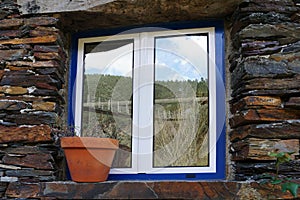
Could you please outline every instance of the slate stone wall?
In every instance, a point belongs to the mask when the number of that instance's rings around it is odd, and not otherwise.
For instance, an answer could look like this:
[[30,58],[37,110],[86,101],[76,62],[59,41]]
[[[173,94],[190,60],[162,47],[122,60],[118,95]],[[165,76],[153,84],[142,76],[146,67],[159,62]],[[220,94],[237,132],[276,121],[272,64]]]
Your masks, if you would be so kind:
[[294,177],[300,178],[299,145],[300,129],[300,34],[299,1],[287,0],[278,1],[272,0],[267,1],[259,0],[248,0],[241,4],[232,17],[232,24],[231,37],[233,44],[234,51],[228,55],[230,61],[231,83],[231,92],[230,111],[232,116],[230,120],[230,126],[232,130],[230,134],[232,160],[235,161],[236,179],[241,180],[257,178],[259,174],[267,171],[271,172],[275,172],[274,158],[269,157],[267,153],[276,151],[291,152],[295,152],[294,157],[294,161],[286,166],[282,166],[280,173],[292,175]]
[[[0,9],[0,197],[23,198],[41,198],[48,195],[53,198],[74,192],[74,188],[80,188],[87,185],[83,184],[59,182],[52,182],[58,180],[63,180],[63,155],[57,143],[53,128],[60,124],[65,119],[61,117],[66,114],[65,103],[68,58],[65,47],[71,40],[64,38],[64,33],[69,33],[72,23],[65,26],[61,23],[59,15],[21,15],[18,7],[14,0],[1,0]],[[230,130],[227,134],[231,143],[228,152],[230,158],[227,162],[233,164],[235,180],[257,179],[259,175],[265,172],[275,172],[275,160],[267,155],[271,151],[294,151],[293,161],[281,167],[280,173],[300,178],[299,145],[300,131],[300,0],[244,0],[233,14],[225,19],[231,24],[230,31],[232,51],[226,52],[230,65],[226,67],[231,71],[228,75],[231,83],[229,108],[228,113]],[[229,197],[241,190],[244,184],[236,183],[219,183],[221,189],[214,191],[207,195],[210,187],[205,183],[184,184],[187,189],[184,197],[195,197],[189,193],[189,186],[196,185],[195,195],[206,196],[210,198]],[[114,182],[88,185],[94,192],[94,188],[105,186],[105,191],[119,192],[117,197],[122,197],[122,192],[135,191],[136,185],[129,183],[122,184]],[[176,189],[182,187],[175,182],[168,184],[156,183],[150,186],[146,183],[141,182],[136,184],[142,185],[151,191],[164,191],[159,197],[165,198],[171,197]],[[251,191],[259,191],[260,195],[267,195],[266,190],[254,184],[247,184],[247,190],[252,187]],[[222,196],[224,188],[229,189],[228,184],[232,186],[228,194]],[[219,192],[219,196],[213,196]],[[118,186],[113,190],[114,185]],[[72,16],[67,14],[62,16]]]
[[1,1],[0,8],[0,176],[0,198],[5,190],[8,182],[30,182],[51,181],[60,179],[60,175],[64,168],[59,166],[62,156],[59,148],[55,142],[55,138],[52,132],[52,127],[55,127],[59,121],[64,110],[63,106],[65,102],[63,95],[66,56],[63,45],[63,36],[58,28],[59,21],[56,17],[50,16],[23,16],[19,14],[18,7],[12,0]]

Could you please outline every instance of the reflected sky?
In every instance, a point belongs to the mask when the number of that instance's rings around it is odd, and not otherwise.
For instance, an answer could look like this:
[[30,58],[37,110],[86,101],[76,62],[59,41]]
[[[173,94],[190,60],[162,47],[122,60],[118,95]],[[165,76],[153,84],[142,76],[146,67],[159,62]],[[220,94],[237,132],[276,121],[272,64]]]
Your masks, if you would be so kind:
[[[207,41],[207,35],[189,35],[187,36],[163,37],[155,39],[155,52],[156,80],[193,80],[201,78],[207,79],[208,70]],[[103,74],[121,76],[131,76],[133,63],[133,42],[113,49],[99,52],[93,52],[85,54],[85,74]],[[106,45],[101,43],[98,45]]]
[[85,55],[85,74],[105,74],[110,75],[127,76],[131,76],[131,74],[133,63],[133,43],[129,43],[131,44],[128,44],[112,50],[99,52],[94,52],[86,54]]
[[207,36],[202,35],[191,35],[189,36],[180,36],[170,37],[156,38],[155,42],[155,46],[156,50],[155,55],[156,72],[155,74],[156,80],[171,80],[175,81],[176,80],[180,81],[185,80],[193,80],[201,78],[199,77],[207,78],[207,65],[208,61],[207,50]]

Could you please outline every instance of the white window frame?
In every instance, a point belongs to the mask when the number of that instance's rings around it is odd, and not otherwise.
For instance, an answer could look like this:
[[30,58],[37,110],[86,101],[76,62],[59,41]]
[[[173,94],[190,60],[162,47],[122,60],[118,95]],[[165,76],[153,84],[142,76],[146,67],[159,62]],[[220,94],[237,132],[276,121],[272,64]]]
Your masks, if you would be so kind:
[[[133,39],[134,45],[133,96],[133,123],[138,126],[132,125],[132,168],[112,168],[110,174],[135,174],[139,173],[154,174],[183,173],[215,173],[217,165],[216,159],[217,155],[216,146],[217,141],[216,124],[216,117],[217,113],[216,108],[216,89],[215,38],[215,27],[203,28],[146,32],[109,36],[82,38],[78,39],[77,73],[75,86],[76,90],[75,104],[75,114],[74,125],[76,128],[76,133],[79,137],[81,130],[83,91],[84,45],[89,43],[105,41],[106,40],[113,41],[111,40]],[[154,83],[154,41],[155,37],[191,34],[201,34],[208,33],[208,45],[209,50],[208,61],[209,71],[208,69],[209,91],[209,162],[208,167],[166,167],[162,168],[152,167],[153,154],[142,154],[145,152],[153,152],[153,137],[146,141],[136,139],[142,136],[146,136],[153,135],[153,117],[148,117],[153,115],[153,96],[154,84],[147,83]],[[140,115],[140,110],[150,115]],[[144,124],[152,124],[144,130]]]

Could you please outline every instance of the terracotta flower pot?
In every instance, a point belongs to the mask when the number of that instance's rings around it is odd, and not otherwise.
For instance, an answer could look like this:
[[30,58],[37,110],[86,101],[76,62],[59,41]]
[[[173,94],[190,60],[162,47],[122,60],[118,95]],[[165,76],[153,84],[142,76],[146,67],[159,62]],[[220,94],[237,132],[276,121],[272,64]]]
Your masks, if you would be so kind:
[[118,140],[107,138],[81,137],[62,137],[61,140],[61,146],[64,150],[68,166],[72,180],[78,182],[101,182],[107,180],[107,179],[114,156],[119,144]]

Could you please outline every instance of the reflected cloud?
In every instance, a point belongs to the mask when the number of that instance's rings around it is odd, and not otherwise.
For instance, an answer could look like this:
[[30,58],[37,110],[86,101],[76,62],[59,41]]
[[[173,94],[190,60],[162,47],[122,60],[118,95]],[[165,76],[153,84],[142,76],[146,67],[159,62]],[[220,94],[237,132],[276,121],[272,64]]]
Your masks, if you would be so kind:
[[133,63],[133,44],[131,43],[129,44],[128,44],[112,50],[99,52],[94,52],[86,54],[85,61],[85,74],[104,74],[108,75],[125,76],[130,76],[131,74]]
[[[193,80],[201,78],[207,79],[208,75],[208,71],[207,67],[208,65],[207,42],[207,36],[203,35],[191,35],[189,36],[180,36],[170,37],[156,38],[156,65],[167,66],[171,68],[179,74],[186,80]],[[165,77],[159,70],[156,70],[156,80],[174,80],[174,76],[170,75]]]
[[[193,80],[202,78],[207,79],[208,75],[207,35],[189,35],[185,36],[161,37],[155,39],[155,57],[156,71],[155,69],[156,80],[173,80],[171,81]],[[96,52],[85,53],[85,74],[102,74],[120,76],[131,76],[133,64],[133,42],[119,47],[108,50],[104,50]],[[167,70],[162,68],[168,68],[173,70]]]

